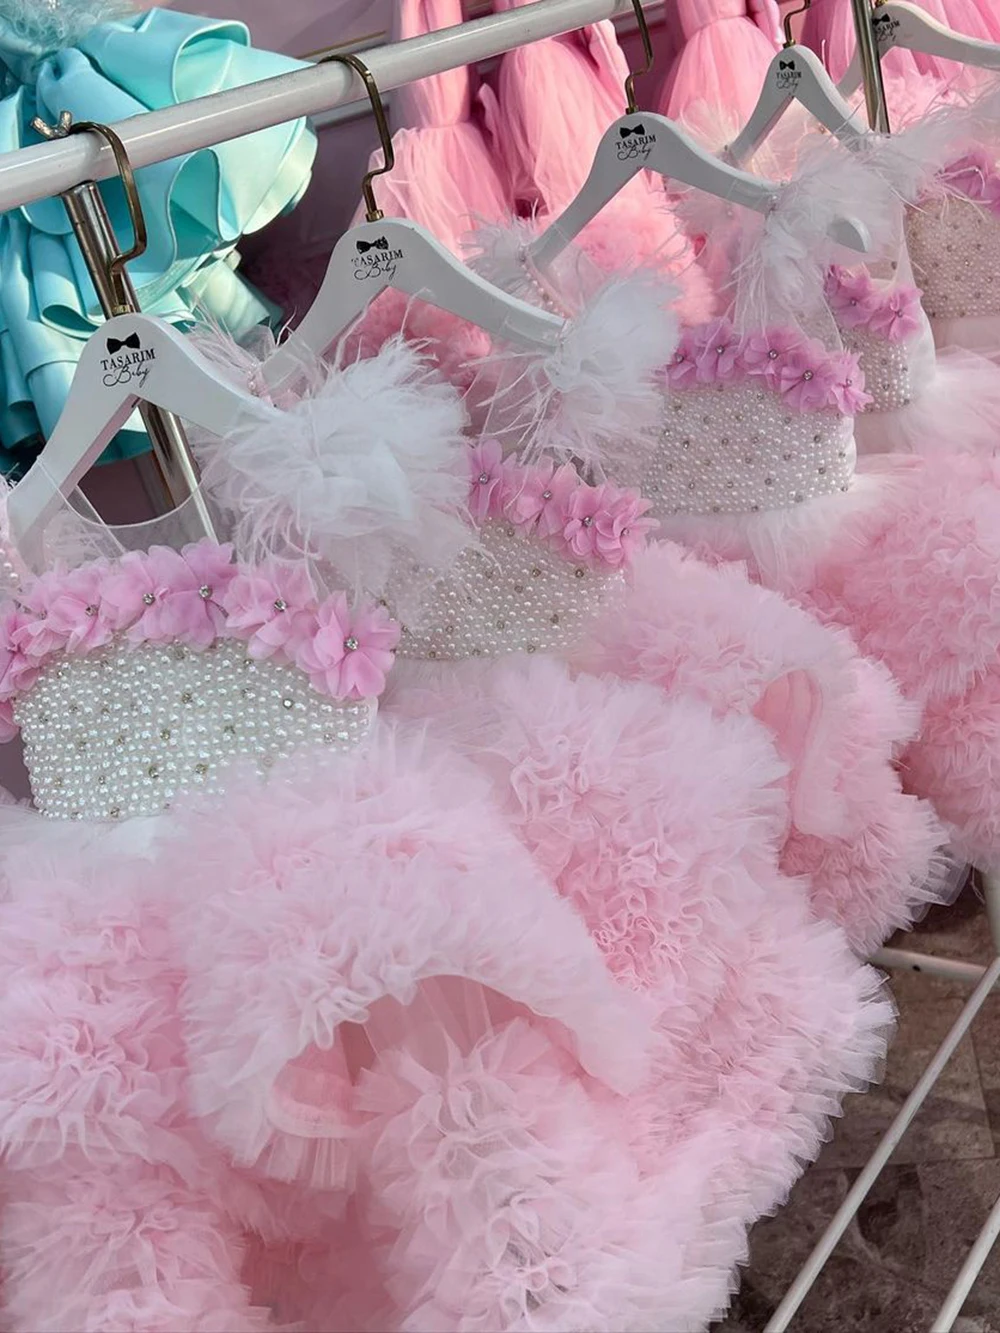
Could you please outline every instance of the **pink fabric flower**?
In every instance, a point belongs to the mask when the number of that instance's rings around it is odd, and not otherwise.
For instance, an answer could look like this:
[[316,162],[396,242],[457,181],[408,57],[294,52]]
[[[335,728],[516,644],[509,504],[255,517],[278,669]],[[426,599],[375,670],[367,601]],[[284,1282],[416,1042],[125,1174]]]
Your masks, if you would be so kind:
[[914,286],[900,285],[883,294],[869,321],[869,329],[891,342],[900,342],[912,336],[921,329],[920,309],[920,293]]
[[500,511],[502,481],[504,476],[502,446],[498,440],[490,438],[470,448],[468,461],[470,481],[469,507],[474,519],[480,523],[489,517],[498,515]]
[[821,410],[829,404],[834,377],[831,361],[821,344],[811,339],[799,349],[789,353],[784,359],[776,384],[785,403],[796,410],[805,412]]
[[317,612],[315,634],[298,648],[296,664],[308,674],[314,687],[336,699],[375,698],[383,691],[387,674],[392,665],[401,630],[385,609],[367,603],[351,609],[344,593],[326,599]]
[[47,618],[48,629],[62,639],[66,651],[86,653],[101,648],[111,640],[114,631],[103,605],[102,587],[108,573],[108,565],[103,561],[81,567],[63,576],[61,585],[49,600]]
[[828,272],[825,282],[825,293],[830,307],[839,326],[845,329],[868,326],[881,303],[880,293],[868,273],[863,270],[854,274],[839,266],[833,266]]
[[227,629],[248,640],[248,654],[256,660],[280,655],[284,661],[294,661],[299,648],[315,629],[316,603],[308,573],[304,570],[275,564],[238,572],[225,589],[223,600]]
[[651,505],[638,492],[630,490],[616,491],[609,486],[606,490],[604,505],[595,516],[594,529],[596,529],[595,548],[597,554],[603,562],[615,568],[630,563],[635,553],[645,545],[647,533],[658,525],[654,519],[644,517]]
[[563,531],[563,537],[571,554],[577,558],[587,560],[597,556],[598,518],[603,509],[605,487],[580,484],[568,500]]
[[205,539],[178,551],[165,547],[154,547],[124,568],[129,556],[123,558],[119,572],[111,577],[105,586],[105,597],[120,624],[132,622],[127,635],[130,642],[182,643],[198,648],[207,648],[224,629],[225,617],[222,601],[236,570],[231,563],[232,547]]
[[42,662],[49,655],[65,648],[69,635],[69,628],[63,623],[50,623],[50,611],[53,605],[62,594],[67,576],[66,570],[55,569],[47,572],[32,581],[21,595],[21,599],[29,614],[17,628],[15,646],[22,651],[29,660],[37,664]]
[[702,384],[729,382],[735,379],[743,368],[742,358],[743,340],[736,332],[728,320],[722,319],[713,322],[705,328],[699,340],[699,350],[696,356],[696,380]]
[[831,359],[832,381],[830,388],[830,396],[832,403],[844,416],[855,416],[874,400],[864,389],[864,377],[857,355],[844,351]]
[[788,356],[802,346],[804,340],[801,334],[791,329],[769,329],[746,336],[743,343],[741,361],[748,374],[764,378],[770,386],[776,387],[783,366]]
[[31,687],[37,677],[39,669],[37,662],[28,658],[20,645],[22,632],[33,619],[30,613],[8,602],[0,615],[0,700],[8,700],[21,691]]
[[543,540],[562,536],[570,503],[572,497],[582,484],[579,475],[571,463],[564,463],[554,471],[548,484],[540,494],[544,506],[539,513],[537,529],[538,534]]
[[697,359],[701,349],[701,344],[692,330],[685,330],[680,339],[673,355],[665,369],[667,383],[672,388],[681,388],[697,383]]

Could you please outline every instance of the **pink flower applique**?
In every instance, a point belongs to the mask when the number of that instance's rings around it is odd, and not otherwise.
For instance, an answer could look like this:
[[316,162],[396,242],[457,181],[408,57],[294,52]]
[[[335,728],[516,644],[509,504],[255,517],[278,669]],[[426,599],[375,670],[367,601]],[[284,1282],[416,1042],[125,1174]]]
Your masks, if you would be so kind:
[[786,355],[777,382],[777,386],[785,403],[796,410],[806,412],[820,410],[828,405],[833,379],[833,373],[829,357],[822,345],[812,339],[799,349]]
[[30,688],[37,677],[40,668],[36,662],[29,659],[19,645],[22,631],[33,619],[30,613],[12,603],[7,603],[0,614],[0,700],[9,700],[20,691]]
[[24,606],[30,614],[19,624],[15,632],[15,645],[29,661],[39,665],[51,653],[65,649],[69,636],[69,628],[63,623],[50,623],[50,610],[62,594],[67,577],[66,571],[56,569],[45,573],[35,579],[21,595]]
[[162,611],[180,563],[180,554],[168,547],[152,547],[147,552],[129,551],[108,571],[102,586],[102,599],[104,611],[113,627],[118,630],[127,630],[129,642],[159,641],[165,638],[161,625]]
[[870,319],[869,326],[873,331],[891,342],[905,341],[921,329],[920,310],[920,293],[914,286],[900,285],[883,295]]
[[845,329],[868,326],[881,301],[878,290],[867,272],[852,273],[839,266],[834,266],[828,271],[825,282],[825,293],[830,307],[839,326]]
[[64,640],[66,651],[86,653],[103,647],[112,639],[114,629],[103,606],[103,584],[108,574],[108,565],[102,561],[79,568],[65,575],[59,588],[49,602],[47,620],[49,628]]
[[742,368],[743,339],[737,334],[728,320],[720,319],[707,326],[699,340],[700,347],[696,359],[696,377],[698,382],[704,384],[731,381],[736,378]]
[[554,470],[547,484],[543,487],[540,496],[543,506],[538,514],[537,530],[539,537],[545,540],[561,537],[564,529],[571,498],[582,485],[579,475],[572,464],[564,463]]
[[672,357],[665,368],[667,383],[672,388],[681,388],[695,383],[697,375],[697,358],[701,349],[700,344],[691,330],[686,330],[682,335]]
[[315,633],[299,647],[296,657],[297,665],[308,674],[314,687],[334,698],[375,698],[383,691],[387,674],[392,665],[401,629],[384,608],[366,603],[351,609],[345,594],[341,593],[327,599],[318,609]]
[[238,572],[226,588],[223,597],[227,629],[248,640],[248,651],[251,658],[264,659],[280,654],[283,660],[294,661],[299,648],[314,630],[316,607],[311,581],[305,569],[274,564]]
[[609,487],[605,496],[605,504],[595,517],[594,527],[596,531],[595,551],[603,562],[614,568],[630,563],[635,553],[644,546],[648,532],[658,526],[655,519],[644,517],[650,507],[650,502],[642,498],[638,492],[630,490],[617,491]]
[[844,351],[831,359],[832,381],[830,388],[830,397],[833,404],[843,415],[853,416],[864,410],[874,399],[864,389],[864,377],[857,355]]
[[608,487],[580,484],[569,499],[563,530],[563,537],[571,554],[579,559],[590,560],[598,557],[598,540],[600,533],[600,524],[606,513]]
[[232,562],[232,547],[205,538],[200,542],[186,545],[176,557],[171,584],[162,601],[157,636],[160,641],[180,642],[199,649],[208,648],[224,630],[226,617],[223,605],[226,590],[236,572]]
[[469,507],[474,519],[479,522],[499,513],[502,483],[504,479],[502,446],[498,440],[490,438],[470,448],[468,461],[470,481]]
[[770,386],[776,387],[786,358],[803,344],[802,334],[790,329],[770,329],[749,334],[744,340],[742,352],[742,363],[748,374],[764,378]]

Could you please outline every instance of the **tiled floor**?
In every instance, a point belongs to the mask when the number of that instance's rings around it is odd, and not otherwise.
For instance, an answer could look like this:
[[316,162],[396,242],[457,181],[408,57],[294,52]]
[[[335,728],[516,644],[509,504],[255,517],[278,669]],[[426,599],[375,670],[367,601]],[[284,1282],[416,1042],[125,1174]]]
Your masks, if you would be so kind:
[[[1000,996],[992,996],[905,1138],[791,1326],[793,1333],[926,1333],[972,1242],[1000,1191]],[[751,1236],[751,1260],[728,1318],[716,1333],[756,1333],[761,1330],[962,1005],[968,989],[915,974],[895,974],[891,982],[901,1017],[882,1085],[866,1094],[849,1098],[833,1139],[775,1218],[760,1222]],[[952,908],[932,913],[905,946],[977,961],[989,960],[990,946],[984,913],[969,889]],[[955,1333],[1000,1333],[1000,1245],[985,1268]]]

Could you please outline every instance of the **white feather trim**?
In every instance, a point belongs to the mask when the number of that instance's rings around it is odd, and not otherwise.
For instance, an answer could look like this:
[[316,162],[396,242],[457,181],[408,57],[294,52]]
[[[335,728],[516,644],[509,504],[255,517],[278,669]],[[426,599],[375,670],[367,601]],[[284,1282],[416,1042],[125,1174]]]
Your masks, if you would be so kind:
[[[244,558],[306,559],[317,576],[328,565],[353,587],[382,592],[394,562],[400,555],[437,568],[447,568],[471,539],[465,508],[468,492],[464,409],[456,392],[437,375],[417,348],[399,336],[387,342],[376,357],[341,366],[318,365],[308,369],[306,393],[266,420],[248,420],[238,425],[228,439],[195,441],[208,489],[233,518],[236,547]],[[252,357],[234,351],[245,367]]]

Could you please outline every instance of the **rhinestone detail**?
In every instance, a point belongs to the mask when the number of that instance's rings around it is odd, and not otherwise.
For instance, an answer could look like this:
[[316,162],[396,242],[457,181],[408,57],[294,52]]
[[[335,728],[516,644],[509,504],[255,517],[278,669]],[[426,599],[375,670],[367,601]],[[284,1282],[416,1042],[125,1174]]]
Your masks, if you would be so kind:
[[[449,574],[433,581],[429,590],[421,588],[423,613],[417,618],[409,618],[396,653],[406,659],[457,660],[519,652],[554,652],[572,647],[609,598],[625,594],[624,574],[608,568],[575,565],[537,540],[521,534],[500,521],[486,520],[479,530],[479,544],[464,551]],[[405,585],[397,581],[393,600],[400,602],[413,595]]]
[[996,266],[1000,260],[1000,218],[973,201],[959,197],[922,200],[917,208],[907,211],[905,226],[907,244],[916,281],[922,290],[924,307],[929,317],[946,319],[999,314],[1000,310],[1000,275]]
[[220,790],[226,763],[242,756],[255,760],[259,773],[304,744],[319,744],[342,752],[354,748],[370,730],[376,706],[367,702],[337,702],[315,692],[304,675],[295,668],[268,661],[248,661],[244,644],[222,639],[207,652],[189,652],[179,659],[170,646],[145,645],[132,649],[114,645],[93,656],[65,659],[45,669],[28,695],[15,703],[15,716],[22,730],[33,795],[38,809],[51,817],[107,819],[158,813],[183,790]]

